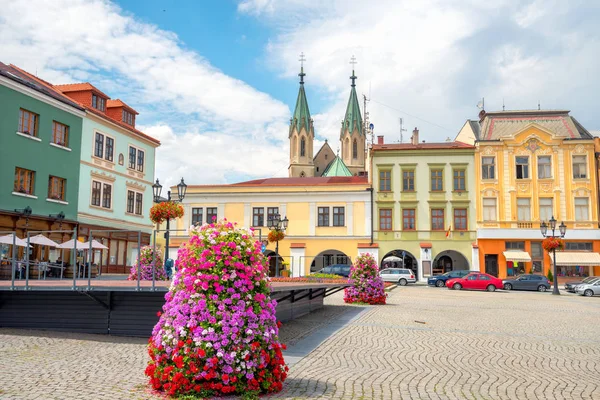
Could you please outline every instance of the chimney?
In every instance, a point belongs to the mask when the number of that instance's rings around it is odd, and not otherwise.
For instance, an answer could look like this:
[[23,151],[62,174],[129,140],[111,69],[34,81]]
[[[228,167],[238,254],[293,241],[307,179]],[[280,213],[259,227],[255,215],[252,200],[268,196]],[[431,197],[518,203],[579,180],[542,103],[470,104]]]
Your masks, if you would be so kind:
[[412,144],[414,145],[418,145],[419,143],[419,131],[416,126],[414,130],[413,129],[413,134],[411,140]]
[[384,143],[384,136],[377,136],[377,144],[379,145],[383,145]]

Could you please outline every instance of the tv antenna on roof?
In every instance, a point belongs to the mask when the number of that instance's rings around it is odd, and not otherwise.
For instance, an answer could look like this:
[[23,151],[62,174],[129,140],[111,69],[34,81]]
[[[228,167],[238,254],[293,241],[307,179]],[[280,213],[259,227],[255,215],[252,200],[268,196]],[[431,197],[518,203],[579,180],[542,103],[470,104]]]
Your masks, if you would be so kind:
[[403,143],[403,132],[407,130],[404,128],[403,127],[403,118],[399,118],[400,134],[400,143]]

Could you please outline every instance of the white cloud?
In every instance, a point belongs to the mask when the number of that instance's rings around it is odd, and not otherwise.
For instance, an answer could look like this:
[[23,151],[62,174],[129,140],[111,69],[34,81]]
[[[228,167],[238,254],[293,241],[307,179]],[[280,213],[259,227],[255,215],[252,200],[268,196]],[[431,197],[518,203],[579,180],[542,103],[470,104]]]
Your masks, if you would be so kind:
[[[358,95],[371,93],[370,114],[377,134],[385,134],[387,142],[399,140],[399,116],[404,118],[407,138],[414,127],[419,125],[421,138],[431,141],[454,137],[467,118],[475,119],[479,110],[474,106],[484,96],[487,110],[501,110],[503,97],[509,109],[535,108],[539,99],[544,108],[568,108],[589,130],[599,126],[595,118],[600,80],[593,71],[600,67],[600,34],[596,28],[599,11],[593,0],[572,3],[557,1],[527,1],[425,0],[412,2],[388,0],[367,3],[357,0],[339,0],[328,2],[309,2],[308,10],[297,1],[245,0],[240,3],[239,12],[258,17],[279,31],[265,49],[273,69],[290,78],[298,72],[298,53],[303,51],[308,59],[305,65],[307,84],[321,88],[323,95],[334,99],[315,118],[315,130],[335,147],[339,136],[339,120],[343,118],[349,91],[350,55],[357,56]],[[304,13],[306,18],[299,20],[295,17]],[[322,9],[314,8],[323,3]]]
[[[165,183],[174,183],[163,177],[182,170],[187,171],[187,181],[192,184],[222,182],[238,173],[273,176],[282,166],[287,167],[287,161],[277,157],[265,157],[265,153],[276,151],[282,145],[279,141],[287,138],[287,128],[280,123],[289,119],[290,109],[281,102],[239,80],[228,76],[210,64],[208,60],[185,48],[174,33],[161,30],[155,26],[139,21],[108,1],[58,0],[51,1],[35,0],[29,2],[0,0],[0,61],[12,63],[54,83],[66,83],[76,81],[90,81],[113,98],[119,97],[141,112],[139,123],[158,119],[149,113],[156,111],[173,127],[162,125],[147,128],[149,133],[164,137],[165,143],[157,152],[157,173]],[[266,132],[276,136],[275,142],[255,139],[266,136]],[[214,157],[220,151],[219,160]],[[244,168],[233,165],[240,163]]]

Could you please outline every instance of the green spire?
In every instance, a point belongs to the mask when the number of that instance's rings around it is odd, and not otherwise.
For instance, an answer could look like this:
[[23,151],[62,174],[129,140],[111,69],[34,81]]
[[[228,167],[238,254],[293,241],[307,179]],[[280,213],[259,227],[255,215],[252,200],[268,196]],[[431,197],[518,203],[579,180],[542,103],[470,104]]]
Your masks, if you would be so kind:
[[348,103],[344,120],[343,119],[342,134],[347,129],[351,134],[356,128],[362,136],[363,133],[362,128],[362,118],[358,99],[355,88],[355,80],[357,79],[353,69],[350,79],[352,80],[350,97]]
[[[295,109],[293,116],[291,129],[295,126],[299,133],[304,124],[306,131],[310,133],[310,122],[311,120],[310,113],[304,87],[304,76],[306,75],[303,71],[303,66],[299,75],[300,77],[300,86]],[[292,130],[290,129],[290,135]]]
[[323,173],[322,177],[331,177],[348,176],[352,176],[352,174],[339,156],[335,156],[337,157],[328,165]]

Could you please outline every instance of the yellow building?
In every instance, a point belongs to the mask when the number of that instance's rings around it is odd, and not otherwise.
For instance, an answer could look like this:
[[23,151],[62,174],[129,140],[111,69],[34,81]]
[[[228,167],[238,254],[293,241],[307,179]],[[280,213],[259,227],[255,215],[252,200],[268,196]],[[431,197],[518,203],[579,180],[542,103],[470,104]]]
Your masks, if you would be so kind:
[[[358,254],[376,251],[371,244],[371,197],[367,177],[306,177],[302,178],[271,178],[226,185],[189,185],[183,204],[186,216],[171,224],[173,228],[184,230],[195,224],[201,224],[224,218],[241,226],[255,228],[257,237],[266,240],[269,230],[267,226],[268,219],[277,213],[289,220],[286,236],[279,244],[279,254],[289,265],[290,276],[303,276],[332,264],[350,264]],[[170,242],[170,257],[175,260],[179,246],[189,237],[183,232],[172,232]],[[264,253],[271,256],[275,255],[275,243],[269,243]],[[272,256],[270,275],[274,274],[275,260]]]
[[598,189],[593,136],[566,111],[535,111],[508,111],[480,114],[480,122],[468,120],[456,139],[475,144],[475,161],[478,239],[480,270],[503,278],[525,272],[546,273],[551,267],[551,259],[541,246],[542,238],[539,225],[553,217],[566,224],[566,251],[557,256],[559,277],[565,279],[600,273],[600,231],[598,227]]
[[401,266],[412,269],[419,280],[426,281],[429,276],[456,270],[478,269],[478,251],[473,246],[476,240],[475,205],[474,146],[460,142],[420,143],[416,128],[410,143],[400,144],[383,144],[383,137],[371,148],[371,166],[373,173],[375,227],[374,231],[375,241],[379,246],[380,266]]

